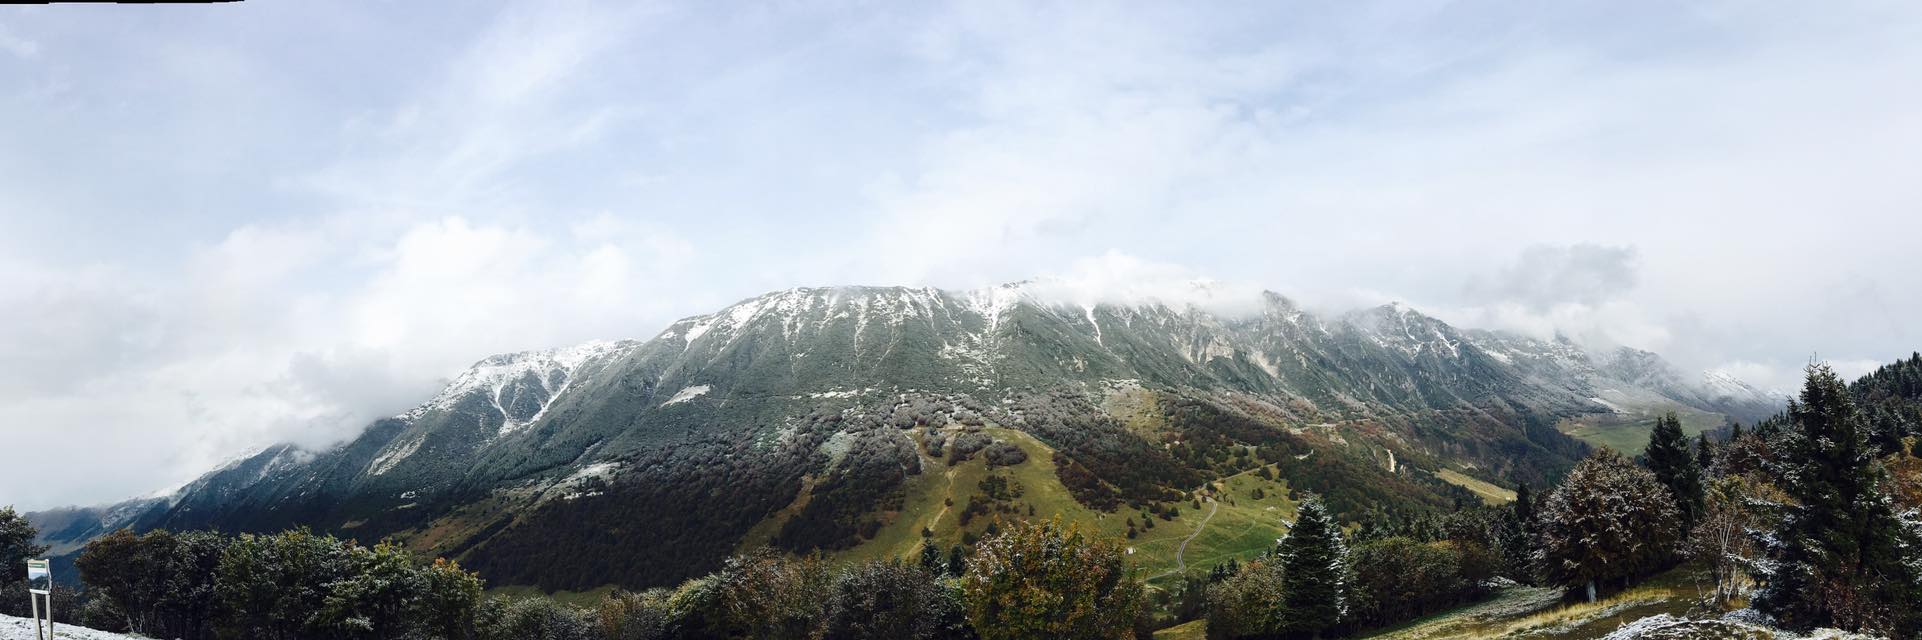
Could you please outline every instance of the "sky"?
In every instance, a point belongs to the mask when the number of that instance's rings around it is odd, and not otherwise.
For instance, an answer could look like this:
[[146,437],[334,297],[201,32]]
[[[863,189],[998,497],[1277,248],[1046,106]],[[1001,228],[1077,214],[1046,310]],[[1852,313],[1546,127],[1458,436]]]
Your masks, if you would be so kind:
[[177,486],[225,460],[282,440],[322,447],[424,400],[461,369],[489,354],[655,335],[667,322],[779,288],[855,283],[965,288],[1045,276],[1100,290],[1203,278],[1272,290],[1331,311],[1399,301],[1457,324],[1651,349],[1690,369],[1723,368],[1759,385],[1789,389],[1812,357],[1855,375],[1922,347],[1922,7],[1914,3],[1641,2],[1133,3],[968,2],[952,4],[824,0],[768,3],[394,2],[0,7],[0,359],[0,427],[10,468],[0,476],[0,502],[29,509],[112,501]]

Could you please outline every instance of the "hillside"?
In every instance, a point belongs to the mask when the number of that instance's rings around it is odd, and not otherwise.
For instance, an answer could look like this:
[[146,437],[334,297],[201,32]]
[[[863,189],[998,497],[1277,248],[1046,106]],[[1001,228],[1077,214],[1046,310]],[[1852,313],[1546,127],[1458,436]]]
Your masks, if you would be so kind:
[[1162,304],[1075,304],[1052,299],[1032,284],[969,291],[852,287],[786,290],[674,323],[653,338],[489,357],[461,374],[436,397],[325,452],[277,445],[215,470],[163,500],[64,515],[62,545],[115,526],[271,531],[300,525],[363,539],[395,537],[418,550],[458,558],[496,583],[560,589],[669,584],[710,571],[730,552],[762,544],[855,557],[907,556],[927,541],[942,549],[969,542],[1000,518],[1059,517],[1131,540],[1139,561],[1154,575],[1260,551],[1271,545],[1300,490],[1322,494],[1341,519],[1446,509],[1456,501],[1498,500],[1516,481],[1544,484],[1585,453],[1578,425],[1607,423],[1610,433],[1634,432],[1637,416],[1679,406],[1712,427],[1739,406],[1705,385],[1686,383],[1654,354],[1597,358],[1568,343],[1457,328],[1398,304],[1322,318],[1271,292],[1254,309],[1232,313]]

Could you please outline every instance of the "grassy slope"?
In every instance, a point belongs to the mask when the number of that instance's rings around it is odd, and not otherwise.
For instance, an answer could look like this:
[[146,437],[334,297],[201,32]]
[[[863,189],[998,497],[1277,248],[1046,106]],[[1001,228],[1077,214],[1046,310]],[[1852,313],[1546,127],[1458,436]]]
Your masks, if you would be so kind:
[[[846,562],[888,558],[918,559],[924,527],[933,532],[932,540],[943,552],[962,541],[963,531],[981,535],[995,515],[978,516],[963,528],[958,519],[970,498],[981,493],[978,484],[991,473],[1007,476],[1021,485],[1022,495],[1013,501],[1023,519],[1032,505],[1036,518],[1058,517],[1097,537],[1124,541],[1142,577],[1155,585],[1175,581],[1176,551],[1208,512],[1207,501],[1197,510],[1189,503],[1180,503],[1180,514],[1172,520],[1154,519],[1154,528],[1145,528],[1141,514],[1123,507],[1112,513],[1096,512],[1077,503],[1055,475],[1051,448],[1023,431],[987,426],[988,435],[1017,444],[1029,455],[1023,464],[991,470],[981,456],[951,467],[945,460],[923,457],[923,473],[908,479],[904,504],[872,538],[853,548],[828,554],[833,561]],[[1282,522],[1294,519],[1295,509],[1284,480],[1264,480],[1248,471],[1196,489],[1218,499],[1216,513],[1188,545],[1183,557],[1188,573],[1202,572],[1230,558],[1248,558],[1267,550],[1286,530]],[[436,551],[500,516],[501,505],[491,504],[473,508],[408,537],[415,546]],[[808,481],[793,503],[752,528],[737,547],[742,551],[765,546],[786,520],[798,512],[809,498]],[[589,601],[610,590],[611,586],[583,592],[563,592],[555,596]],[[503,585],[489,592],[516,595],[537,593],[533,588]],[[1137,523],[1137,537],[1125,538],[1130,517]],[[1252,494],[1257,487],[1266,495],[1257,501]]]
[[1605,446],[1628,455],[1639,454],[1645,448],[1656,418],[1667,411],[1676,411],[1686,434],[1692,436],[1702,431],[1722,426],[1726,419],[1722,414],[1705,412],[1675,405],[1665,405],[1633,410],[1629,413],[1591,414],[1561,421],[1557,428],[1565,434],[1596,446]]
[[1514,491],[1493,484],[1452,469],[1444,469],[1436,474],[1441,480],[1466,488],[1480,496],[1484,502],[1490,505],[1499,505],[1514,501],[1517,495]]
[[1153,636],[1155,640],[1204,640],[1206,636],[1206,620],[1196,620],[1156,631]]
[[[1021,485],[1024,493],[1015,500],[1024,518],[1027,506],[1033,505],[1036,518],[1058,517],[1099,537],[1123,540],[1133,551],[1132,557],[1144,576],[1158,576],[1176,568],[1176,549],[1208,512],[1206,502],[1199,511],[1186,504],[1174,520],[1156,520],[1154,529],[1139,528],[1136,539],[1125,539],[1128,518],[1142,523],[1141,514],[1123,509],[1110,514],[1092,510],[1077,503],[1054,475],[1051,449],[1025,432],[991,426],[985,431],[994,437],[1013,442],[1030,456],[1025,463],[992,471],[1010,477]],[[957,517],[972,496],[979,494],[978,483],[991,472],[979,457],[951,467],[944,461],[923,458],[924,472],[910,480],[903,511],[866,543],[833,555],[836,560],[854,561],[881,558],[916,558],[922,543],[921,529],[931,529],[933,542],[942,550],[961,542],[963,530],[979,535],[994,517],[978,517],[962,528]],[[1281,523],[1295,514],[1285,484],[1244,473],[1218,482],[1213,490],[1220,505],[1205,529],[1190,542],[1183,557],[1190,572],[1202,571],[1231,557],[1249,557],[1268,549],[1285,529]],[[1251,496],[1257,486],[1267,495],[1259,501]],[[762,542],[752,538],[742,544],[746,549]]]

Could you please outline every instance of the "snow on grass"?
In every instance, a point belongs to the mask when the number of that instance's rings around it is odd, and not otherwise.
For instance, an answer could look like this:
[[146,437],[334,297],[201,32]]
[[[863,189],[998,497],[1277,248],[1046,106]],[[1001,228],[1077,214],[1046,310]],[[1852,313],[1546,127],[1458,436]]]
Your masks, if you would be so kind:
[[1741,619],[1745,617],[1732,614],[1719,619],[1688,619],[1669,614],[1659,614],[1629,622],[1605,636],[1603,640],[1685,640],[1699,638],[1773,638],[1779,640],[1796,640],[1805,638],[1809,640],[1867,640],[1873,637],[1831,629],[1817,629],[1806,636]]
[[[57,624],[54,629],[57,638],[65,640],[136,640],[136,636],[117,634],[64,624]],[[35,627],[32,619],[0,615],[0,640],[35,640]]]

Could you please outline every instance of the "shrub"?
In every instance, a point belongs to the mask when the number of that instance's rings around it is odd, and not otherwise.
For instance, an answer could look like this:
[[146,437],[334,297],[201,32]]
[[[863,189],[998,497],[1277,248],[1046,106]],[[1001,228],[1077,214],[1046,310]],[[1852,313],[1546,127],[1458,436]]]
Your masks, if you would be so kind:
[[1208,639],[1217,640],[1279,636],[1286,627],[1289,617],[1286,612],[1281,564],[1270,558],[1252,561],[1210,588],[1206,615]]
[[222,556],[215,577],[215,594],[223,613],[219,625],[224,636],[278,640],[335,637],[337,631],[323,613],[329,585],[347,578],[354,566],[348,556],[348,544],[328,536],[318,536],[302,529],[269,536],[244,535],[233,541]]
[[1391,537],[1359,544],[1349,553],[1354,576],[1353,611],[1359,621],[1368,626],[1387,624],[1423,615],[1455,601],[1465,589],[1458,556],[1448,543],[1421,543],[1405,537]]
[[597,640],[594,617],[585,610],[542,597],[524,598],[497,598],[489,598],[479,609],[476,622],[477,640]]
[[846,568],[837,574],[829,597],[823,635],[828,640],[853,640],[930,639],[940,637],[944,621],[951,621],[960,615],[941,580],[926,569],[897,562],[870,561]]
[[973,432],[965,432],[956,435],[948,446],[949,454],[949,464],[953,465],[961,463],[970,459],[977,453],[987,448],[993,443],[993,439],[985,433]]
[[216,606],[212,577],[228,543],[226,538],[205,531],[176,534],[160,530],[137,536],[127,529],[101,537],[88,545],[74,562],[83,582],[91,586],[104,602],[95,606],[94,616],[118,615],[117,627],[138,633],[164,637],[204,637],[212,624]]
[[728,626],[752,637],[772,639],[807,638],[824,613],[826,604],[822,596],[828,591],[832,577],[824,561],[816,555],[795,559],[765,549],[745,555],[730,558],[720,573],[719,602],[727,617]]
[[1027,453],[1017,445],[1004,441],[1000,441],[993,444],[983,451],[982,455],[990,467],[1014,466],[1026,462],[1028,458]]
[[663,640],[671,637],[674,619],[668,602],[672,592],[664,589],[656,589],[638,593],[616,591],[603,600],[595,613],[604,640]]

